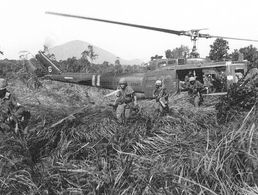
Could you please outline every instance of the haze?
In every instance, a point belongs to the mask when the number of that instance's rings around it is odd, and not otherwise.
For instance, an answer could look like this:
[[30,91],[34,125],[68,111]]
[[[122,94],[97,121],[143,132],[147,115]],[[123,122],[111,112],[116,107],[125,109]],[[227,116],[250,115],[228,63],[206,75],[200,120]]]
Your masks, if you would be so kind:
[[[43,50],[43,45],[46,44],[50,47],[64,43],[73,40],[80,40],[85,41],[109,51],[124,59],[132,59],[137,58],[146,61],[152,56],[156,54],[164,56],[164,51],[178,47],[182,44],[191,48],[192,44],[189,37],[180,36],[116,25],[84,20],[49,15],[45,14],[45,11],[59,12],[89,17],[93,17],[117,21],[139,24],[176,30],[186,30],[202,28],[209,28],[209,30],[201,32],[215,35],[242,38],[258,39],[258,27],[256,23],[258,18],[257,5],[257,1],[253,0],[247,0],[243,1],[237,0],[197,0],[193,1],[182,0],[178,1],[166,0],[108,0],[75,0],[71,1],[57,0],[56,1],[50,0],[39,1],[35,0],[7,0],[1,2],[1,9],[0,14],[1,20],[0,43],[0,49],[5,53],[0,58],[5,58],[18,59],[20,50],[26,50],[34,54],[39,50]],[[198,50],[202,57],[207,56],[210,49],[209,45],[213,43],[214,39],[200,39],[197,43]],[[247,46],[251,44],[258,48],[258,43],[252,42],[228,40],[231,50]]]

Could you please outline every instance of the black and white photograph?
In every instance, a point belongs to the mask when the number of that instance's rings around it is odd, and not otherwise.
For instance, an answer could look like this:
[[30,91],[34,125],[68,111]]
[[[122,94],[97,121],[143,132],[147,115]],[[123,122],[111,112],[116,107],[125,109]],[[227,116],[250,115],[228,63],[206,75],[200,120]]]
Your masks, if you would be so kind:
[[1,29],[0,34],[0,194],[7,195],[258,195],[258,21],[258,2],[254,0],[158,0],[4,0],[0,4]]

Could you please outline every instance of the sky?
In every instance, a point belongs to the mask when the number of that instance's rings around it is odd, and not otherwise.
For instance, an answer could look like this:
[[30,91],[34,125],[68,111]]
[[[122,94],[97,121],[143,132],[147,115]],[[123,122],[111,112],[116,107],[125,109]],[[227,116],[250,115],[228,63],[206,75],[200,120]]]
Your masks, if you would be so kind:
[[[257,23],[258,17],[258,0],[252,0],[156,0],[42,0],[1,0],[0,5],[1,28],[0,33],[0,50],[4,52],[4,56],[0,56],[0,58],[18,59],[20,51],[25,50],[30,52],[35,55],[38,51],[43,49],[43,45],[46,44],[50,47],[56,46],[72,40],[82,40],[118,55],[118,57],[129,60],[137,58],[147,62],[151,56],[158,54],[165,56],[165,50],[171,49],[185,45],[191,48],[192,44],[189,37],[158,32],[117,25],[50,15],[45,14],[46,11],[58,12],[117,21],[176,30],[187,30],[194,29],[207,28],[209,29],[200,32],[214,35],[230,37],[254,39],[258,40],[258,27]],[[199,39],[197,43],[198,51],[202,57],[208,56],[211,45],[215,39]],[[231,51],[251,44],[258,48],[258,42],[248,42],[244,41],[228,40]]]

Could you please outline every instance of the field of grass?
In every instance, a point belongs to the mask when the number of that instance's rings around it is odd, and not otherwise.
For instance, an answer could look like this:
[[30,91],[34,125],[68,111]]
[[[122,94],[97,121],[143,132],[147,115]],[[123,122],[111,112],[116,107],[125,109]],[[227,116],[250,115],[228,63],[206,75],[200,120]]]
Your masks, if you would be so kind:
[[258,142],[257,123],[258,115],[255,107],[248,111],[238,112],[230,122],[218,125],[214,103],[219,100],[215,98],[211,99],[205,98],[205,106],[198,109],[189,104],[187,100],[187,95],[183,93],[170,99],[171,112],[167,117],[157,118],[154,114],[153,101],[143,101],[139,103],[143,109],[137,118],[130,119],[127,124],[121,125],[116,122],[112,108],[106,106],[112,99],[102,97],[110,91],[69,84],[60,83],[52,81],[43,81],[43,87],[36,90],[30,90],[20,79],[12,79],[10,83],[9,89],[14,92],[20,101],[32,114],[27,135],[10,132],[0,133],[0,194],[69,194],[74,195],[85,194],[130,195],[149,194],[180,195],[196,194],[200,195],[213,194],[258,194]]

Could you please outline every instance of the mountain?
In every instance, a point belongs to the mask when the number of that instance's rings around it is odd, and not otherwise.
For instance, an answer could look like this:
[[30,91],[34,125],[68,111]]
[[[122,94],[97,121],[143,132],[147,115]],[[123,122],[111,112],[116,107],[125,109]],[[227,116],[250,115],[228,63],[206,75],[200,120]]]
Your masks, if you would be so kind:
[[[76,57],[77,59],[81,58],[81,53],[86,50],[88,50],[88,45],[92,45],[87,42],[82,41],[78,40],[74,40],[76,41],[71,41],[58,46],[52,47],[54,48],[49,48],[49,52],[54,54],[57,60],[66,60],[67,58]],[[93,62],[97,64],[101,64],[105,61],[109,61],[107,62],[115,64],[114,63],[117,58],[117,55],[98,47],[93,45],[93,48],[94,52],[99,56]],[[127,60],[120,58],[119,59],[121,64],[124,65],[139,65],[143,63],[144,62],[138,59],[131,60]]]

